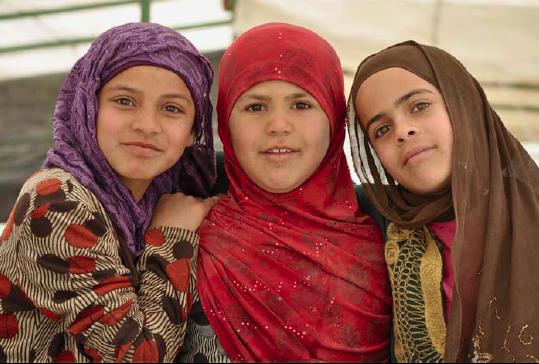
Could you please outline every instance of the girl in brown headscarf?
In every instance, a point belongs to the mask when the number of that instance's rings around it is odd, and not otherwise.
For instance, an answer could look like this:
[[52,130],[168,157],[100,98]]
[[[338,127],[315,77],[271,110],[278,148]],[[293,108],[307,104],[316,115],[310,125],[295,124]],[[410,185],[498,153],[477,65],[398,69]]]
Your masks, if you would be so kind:
[[386,219],[386,260],[393,288],[394,314],[394,349],[398,361],[539,361],[539,256],[539,169],[521,145],[507,130],[488,102],[482,88],[458,60],[442,50],[408,41],[388,48],[364,60],[358,68],[349,99],[350,121],[349,130],[355,167],[371,202]]

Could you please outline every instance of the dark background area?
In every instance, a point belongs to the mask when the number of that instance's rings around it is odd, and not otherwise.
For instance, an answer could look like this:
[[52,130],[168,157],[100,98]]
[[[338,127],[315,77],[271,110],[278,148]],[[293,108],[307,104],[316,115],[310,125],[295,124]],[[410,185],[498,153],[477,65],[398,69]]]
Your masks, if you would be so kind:
[[[45,159],[47,151],[53,144],[52,118],[57,96],[66,74],[62,73],[10,80],[0,82],[0,222],[5,222],[16,200],[23,183],[32,174],[39,169]],[[215,71],[215,76],[211,94],[212,101],[215,107],[217,91],[217,71],[222,52],[214,52],[205,54],[212,64]],[[214,111],[213,119],[215,148],[220,151],[222,147],[217,135],[216,124],[216,115]]]

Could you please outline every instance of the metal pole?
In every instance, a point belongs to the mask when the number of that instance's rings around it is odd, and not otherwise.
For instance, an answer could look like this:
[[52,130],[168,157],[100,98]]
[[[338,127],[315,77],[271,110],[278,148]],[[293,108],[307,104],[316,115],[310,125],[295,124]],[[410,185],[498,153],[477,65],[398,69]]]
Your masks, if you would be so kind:
[[151,8],[150,0],[140,0],[141,12],[141,22],[149,22],[150,20],[150,6]]

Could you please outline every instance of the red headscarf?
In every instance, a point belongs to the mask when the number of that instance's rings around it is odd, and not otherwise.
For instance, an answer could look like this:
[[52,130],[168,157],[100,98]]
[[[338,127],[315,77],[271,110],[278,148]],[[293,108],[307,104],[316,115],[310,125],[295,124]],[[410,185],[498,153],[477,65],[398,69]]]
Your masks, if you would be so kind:
[[[213,209],[199,230],[201,236],[199,257],[198,290],[201,302],[209,321],[225,351],[233,361],[382,361],[388,359],[391,300],[383,251],[383,238],[374,221],[360,210],[343,150],[346,108],[342,73],[339,60],[334,50],[324,39],[307,29],[286,24],[266,24],[252,29],[239,37],[225,53],[220,65],[217,109],[219,118],[219,134],[224,145],[225,165],[230,181],[229,193]],[[267,80],[283,80],[301,87],[316,98],[328,116],[331,124],[331,140],[328,152],[320,166],[304,184],[289,193],[275,194],[263,190],[253,183],[241,168],[233,151],[228,124],[231,111],[240,95],[256,84]]]

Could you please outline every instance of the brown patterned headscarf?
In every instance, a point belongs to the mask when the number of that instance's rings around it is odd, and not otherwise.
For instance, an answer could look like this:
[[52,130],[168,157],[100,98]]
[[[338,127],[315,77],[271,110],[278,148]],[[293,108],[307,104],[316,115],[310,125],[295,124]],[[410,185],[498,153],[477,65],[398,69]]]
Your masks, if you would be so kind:
[[[418,228],[425,223],[455,214],[457,228],[452,248],[452,256],[455,272],[455,284],[446,340],[445,361],[517,361],[526,362],[539,360],[539,169],[520,143],[506,130],[500,118],[490,105],[481,86],[457,59],[441,49],[409,41],[395,45],[369,57],[359,65],[349,99],[350,124],[349,131],[355,168],[372,203],[386,218],[403,228]],[[416,195],[399,186],[382,167],[357,117],[354,103],[359,87],[372,74],[391,67],[404,68],[436,86],[444,99],[452,124],[454,139],[451,186],[436,195],[426,196]]]

